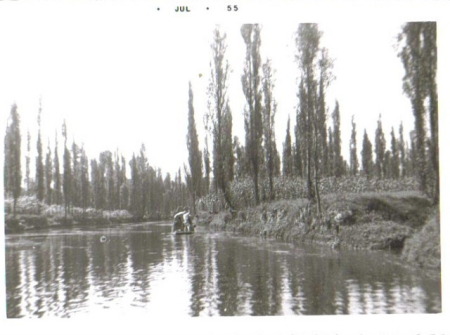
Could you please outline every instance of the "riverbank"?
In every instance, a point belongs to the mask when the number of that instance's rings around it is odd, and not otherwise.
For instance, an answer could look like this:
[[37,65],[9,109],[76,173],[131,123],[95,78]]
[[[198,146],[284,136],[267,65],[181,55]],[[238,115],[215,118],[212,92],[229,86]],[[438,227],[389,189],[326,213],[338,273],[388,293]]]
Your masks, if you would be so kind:
[[232,212],[222,212],[215,215],[204,213],[200,214],[199,221],[208,225],[211,229],[237,232],[241,234],[260,236],[294,242],[310,242],[328,245],[333,248],[341,247],[362,249],[383,250],[395,249],[403,253],[405,260],[423,267],[440,270],[439,219],[436,210],[428,199],[418,192],[412,191],[402,192],[368,193],[328,195],[322,198],[322,219],[318,219],[316,213],[316,207],[306,199],[288,200],[282,200]]
[[44,215],[39,215],[21,214],[23,215],[18,215],[14,218],[11,214],[5,217],[5,232],[6,234],[26,231],[65,227],[84,226],[102,226],[119,223],[128,223],[141,221],[143,220],[138,220],[127,214],[111,216],[83,217],[78,217],[74,218],[71,214],[66,217],[62,216],[48,217]]
[[74,207],[70,208],[66,216],[64,206],[54,204],[50,205],[37,201],[36,197],[32,196],[21,196],[17,202],[17,213],[15,217],[12,214],[13,201],[10,199],[5,199],[5,233],[14,233],[26,231],[64,227],[85,226],[102,226],[114,224],[155,221],[159,221],[164,219],[160,213],[156,213],[142,217],[135,217],[129,211],[124,209],[112,210],[102,210],[91,208],[84,208]]

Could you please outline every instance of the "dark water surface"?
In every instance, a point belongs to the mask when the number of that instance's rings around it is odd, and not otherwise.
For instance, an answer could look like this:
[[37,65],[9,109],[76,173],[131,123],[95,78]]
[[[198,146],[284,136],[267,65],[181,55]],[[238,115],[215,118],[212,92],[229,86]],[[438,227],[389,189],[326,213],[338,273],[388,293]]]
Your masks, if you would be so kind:
[[340,251],[308,245],[300,246],[280,242],[199,230],[195,235],[171,236],[169,223],[147,223],[136,225],[122,225],[106,228],[65,229],[9,235],[6,238],[7,317],[31,317],[91,315],[122,315],[126,313],[156,316],[183,315],[275,315],[308,314],[400,313],[432,313],[441,311],[440,278],[425,276],[423,271],[405,268],[397,256],[386,252]]

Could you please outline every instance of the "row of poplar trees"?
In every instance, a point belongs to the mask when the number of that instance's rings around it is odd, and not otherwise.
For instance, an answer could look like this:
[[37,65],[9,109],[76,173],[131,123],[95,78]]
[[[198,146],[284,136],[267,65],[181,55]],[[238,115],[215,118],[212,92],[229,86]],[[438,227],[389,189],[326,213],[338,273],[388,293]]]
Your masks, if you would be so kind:
[[[187,148],[189,152],[188,164],[184,169],[186,184],[182,179],[180,169],[173,180],[168,174],[163,180],[160,170],[151,167],[147,161],[144,146],[129,162],[131,179],[126,179],[126,161],[119,153],[103,152],[98,159],[90,160],[90,177],[89,162],[83,147],[74,143],[68,148],[66,125],[62,130],[64,141],[63,169],[60,168],[57,140],[52,159],[52,151],[48,148],[44,163],[40,126],[41,107],[38,118],[39,131],[37,141],[36,176],[33,182],[29,175],[30,155],[26,157],[25,190],[48,204],[64,204],[66,214],[74,207],[105,209],[128,209],[138,218],[155,212],[168,213],[176,207],[186,204],[188,189],[194,204],[198,198],[212,191],[221,194],[231,208],[238,206],[230,193],[230,183],[235,179],[252,178],[255,203],[274,198],[274,178],[282,172],[284,176],[299,176],[305,179],[309,198],[315,202],[320,213],[320,181],[322,177],[363,174],[368,177],[393,178],[413,175],[417,177],[421,190],[428,194],[437,202],[439,198],[439,166],[436,70],[437,57],[436,42],[436,24],[429,22],[405,24],[399,36],[399,56],[405,68],[403,83],[404,91],[410,99],[415,122],[414,130],[410,134],[410,148],[406,142],[401,124],[396,135],[392,128],[390,146],[386,142],[380,115],[373,146],[365,130],[359,165],[356,138],[356,125],[353,118],[350,142],[350,163],[344,160],[341,153],[340,110],[337,101],[331,117],[333,127],[327,127],[326,91],[332,80],[332,64],[327,49],[321,46],[321,33],[316,24],[300,24],[296,33],[297,54],[296,58],[300,74],[294,142],[291,138],[290,119],[288,123],[281,160],[275,144],[274,119],[277,107],[273,94],[274,78],[270,60],[262,61],[260,53],[261,29],[256,23],[241,26],[241,33],[246,49],[241,84],[246,103],[244,112],[245,128],[245,144],[241,145],[238,138],[232,136],[232,116],[228,96],[230,67],[226,57],[226,35],[218,29],[213,32],[212,55],[208,93],[208,107],[205,119],[207,133],[204,150],[200,151],[194,115],[192,88],[189,84]],[[5,136],[5,160],[4,173],[5,195],[14,198],[14,213],[17,200],[22,191],[22,181],[20,155],[21,138],[17,106],[13,105]],[[260,194],[261,179],[268,182],[269,196]],[[30,153],[30,135],[26,145]],[[212,147],[210,156],[209,142]]]
[[[212,156],[213,190],[222,194],[228,205],[232,208],[236,206],[230,194],[230,181],[246,177],[252,178],[255,204],[261,202],[260,183],[262,178],[269,183],[269,200],[274,198],[274,178],[282,172],[284,176],[300,176],[306,180],[308,197],[317,204],[317,212],[321,212],[320,191],[320,181],[322,177],[350,175],[363,175],[369,178],[398,178],[408,176],[417,176],[421,189],[437,201],[439,197],[439,183],[437,133],[437,97],[435,77],[436,67],[436,23],[407,23],[399,35],[400,56],[405,68],[404,91],[411,100],[415,121],[415,129],[410,134],[410,147],[405,139],[403,125],[399,125],[397,135],[393,127],[390,133],[390,143],[387,143],[383,130],[381,115],[378,120],[373,146],[365,129],[361,153],[361,163],[359,163],[356,139],[356,126],[353,116],[351,122],[352,128],[349,149],[349,164],[343,158],[341,150],[340,107],[337,101],[331,116],[333,127],[327,127],[326,90],[333,79],[332,68],[333,64],[326,49],[320,43],[322,34],[316,24],[299,24],[296,36],[297,53],[296,58],[300,74],[300,81],[297,95],[299,99],[294,129],[295,143],[291,138],[290,119],[287,124],[286,137],[283,146],[281,171],[280,156],[275,145],[274,118],[277,108],[273,95],[273,72],[270,60],[262,62],[260,53],[261,39],[261,27],[255,23],[241,26],[241,34],[246,47],[246,53],[241,83],[246,102],[245,115],[245,145],[240,145],[238,137],[232,139],[232,116],[228,102],[227,88],[230,68],[226,58],[226,35],[215,29],[214,34],[210,79],[208,90],[208,111],[205,117],[207,132],[203,154],[203,169],[194,117],[192,89],[189,85],[189,108],[187,144],[189,153],[189,166],[185,167],[188,188],[194,200],[210,191],[211,160],[208,147],[208,138],[213,141]],[[424,121],[428,114],[429,122]]]
[[[38,131],[36,144],[37,154],[35,165],[35,178],[30,177],[31,143],[31,138],[28,131],[26,148],[24,188],[22,185],[20,118],[17,107],[13,104],[5,136],[5,157],[4,174],[5,196],[13,198],[13,214],[16,215],[17,200],[21,194],[28,195],[34,195],[38,201],[38,208],[35,214],[39,214],[44,204],[48,206],[57,205],[55,211],[64,206],[64,215],[73,214],[76,208],[81,209],[81,215],[85,215],[88,208],[93,208],[101,211],[128,210],[136,219],[168,217],[176,208],[185,205],[188,199],[186,186],[182,180],[180,169],[173,179],[167,173],[163,179],[161,170],[150,166],[147,159],[145,145],[141,147],[138,155],[134,154],[128,164],[124,156],[118,152],[104,151],[100,153],[98,158],[89,159],[83,145],[79,145],[74,141],[69,146],[66,122],[63,123],[61,132],[64,141],[62,162],[60,161],[58,140],[55,134],[55,146],[52,150],[49,143],[45,155],[43,148],[41,136],[41,106],[38,113]],[[130,170],[130,178],[127,178],[127,166]]]
[[[261,27],[257,24],[246,24],[241,27],[241,34],[246,47],[246,54],[241,82],[246,104],[244,112],[245,130],[245,146],[241,146],[236,136],[232,142],[232,116],[229,105],[227,91],[230,68],[226,58],[226,35],[215,29],[212,47],[212,55],[210,81],[208,91],[208,111],[205,117],[209,138],[213,141],[212,155],[213,189],[221,193],[229,206],[234,207],[230,194],[229,186],[233,178],[251,177],[253,186],[255,204],[261,202],[260,183],[262,178],[267,179],[269,189],[268,200],[274,199],[274,178],[280,174],[281,168],[280,156],[277,151],[274,127],[274,118],[277,111],[277,104],[273,95],[274,81],[271,60],[262,61],[260,52],[261,42]],[[344,164],[341,152],[339,104],[333,114],[334,131],[330,136],[333,144],[328,143],[326,119],[325,92],[332,79],[331,69],[332,63],[325,48],[320,47],[321,34],[316,24],[300,24],[297,33],[297,59],[301,77],[298,95],[299,101],[295,131],[296,138],[294,150],[291,145],[289,120],[285,146],[283,152],[283,171],[285,175],[298,174],[306,179],[309,198],[319,200],[319,178],[325,174],[325,166],[336,176],[343,174]],[[186,168],[189,188],[194,200],[206,190],[202,185],[202,175],[201,154],[199,150],[192,103],[192,91],[189,87],[189,125],[187,140],[189,155],[189,168]],[[210,161],[207,144],[203,153],[206,181],[209,181]]]

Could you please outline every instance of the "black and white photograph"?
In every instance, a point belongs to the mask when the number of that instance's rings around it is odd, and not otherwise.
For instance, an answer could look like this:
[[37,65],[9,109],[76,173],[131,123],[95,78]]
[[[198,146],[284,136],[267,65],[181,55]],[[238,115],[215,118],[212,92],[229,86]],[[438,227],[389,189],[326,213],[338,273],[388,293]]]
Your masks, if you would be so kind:
[[[363,14],[338,17],[349,7],[334,5],[326,15],[306,15],[300,2],[265,2],[260,9],[267,14],[256,15],[258,4],[242,2],[73,1],[0,1],[0,118],[2,179],[1,259],[2,323],[14,334],[14,324],[29,323],[28,334],[35,333],[30,319],[40,319],[48,326],[66,320],[78,328],[99,320],[122,321],[120,329],[135,333],[127,320],[144,324],[138,333],[227,333],[224,323],[247,321],[260,327],[231,333],[283,333],[275,328],[286,320],[288,333],[302,332],[302,325],[316,324],[315,335],[325,328],[331,334],[377,334],[375,326],[384,326],[384,334],[426,334],[426,323],[410,329],[423,316],[431,330],[442,334],[444,264],[440,259],[446,244],[443,199],[445,195],[445,109],[444,73],[441,68],[445,29],[438,1],[419,15],[394,15],[408,4],[400,1],[387,16],[382,15],[386,2],[363,8]],[[404,317],[400,331],[385,324]],[[339,322],[339,328],[326,328],[328,323]]]

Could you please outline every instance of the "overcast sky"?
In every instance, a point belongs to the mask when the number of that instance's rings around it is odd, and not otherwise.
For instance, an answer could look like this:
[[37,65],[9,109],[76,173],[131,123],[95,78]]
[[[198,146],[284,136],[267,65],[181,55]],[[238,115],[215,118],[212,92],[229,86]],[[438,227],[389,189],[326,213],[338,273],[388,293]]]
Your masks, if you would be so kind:
[[[14,8],[0,12],[0,108],[2,125],[6,122],[12,103],[17,103],[22,122],[22,134],[31,131],[34,151],[36,136],[36,120],[40,97],[42,97],[42,119],[44,146],[49,138],[52,148],[56,129],[61,144],[61,123],[66,119],[70,140],[84,145],[91,159],[102,151],[119,149],[128,159],[144,142],[151,165],[161,167],[163,171],[173,173],[188,160],[186,148],[188,82],[192,81],[197,125],[201,144],[204,138],[203,116],[207,108],[206,88],[209,80],[210,45],[215,24],[211,22],[173,21],[152,20],[144,9],[151,9],[144,4],[124,7],[107,3],[102,6],[85,7],[81,6],[53,6],[51,11],[29,6]],[[402,91],[403,68],[394,46],[403,21],[388,20],[382,24],[376,21],[346,20],[340,23],[327,21],[319,22],[319,27],[323,32],[322,44],[329,49],[329,54],[334,60],[333,72],[336,78],[329,89],[327,98],[329,114],[333,111],[335,100],[340,102],[342,133],[342,149],[344,156],[348,156],[351,116],[354,115],[358,128],[358,152],[360,152],[363,129],[367,129],[372,140],[378,115],[382,114],[386,141],[390,143],[390,129],[393,125],[397,133],[399,123],[403,120],[406,138],[413,125],[410,103]],[[261,55],[263,59],[271,58],[275,72],[275,98],[278,104],[276,119],[276,134],[279,149],[281,153],[288,115],[295,119],[299,70],[295,60],[296,49],[295,34],[299,21],[262,21],[262,40]],[[227,55],[232,71],[229,83],[229,96],[233,117],[233,131],[243,142],[243,112],[245,104],[240,80],[245,54],[239,21],[221,23],[221,30],[227,33],[228,50]]]

